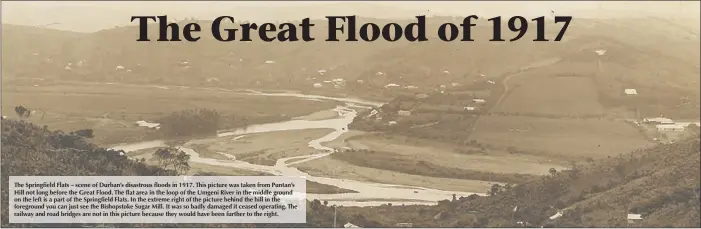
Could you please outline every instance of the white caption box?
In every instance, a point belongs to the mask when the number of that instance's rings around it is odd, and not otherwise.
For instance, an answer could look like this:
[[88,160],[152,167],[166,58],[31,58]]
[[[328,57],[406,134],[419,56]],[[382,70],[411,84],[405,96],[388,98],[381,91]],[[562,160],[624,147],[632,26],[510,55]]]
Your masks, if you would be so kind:
[[265,176],[85,176],[9,176],[9,211],[10,223],[306,223],[306,180],[302,177]]

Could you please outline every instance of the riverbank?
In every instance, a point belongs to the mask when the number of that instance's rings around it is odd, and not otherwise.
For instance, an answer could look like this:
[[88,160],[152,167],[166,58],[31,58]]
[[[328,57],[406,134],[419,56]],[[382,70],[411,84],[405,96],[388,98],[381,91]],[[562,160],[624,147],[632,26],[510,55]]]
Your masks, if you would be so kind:
[[[380,205],[382,202],[372,202],[376,200],[406,200],[407,204],[423,203],[427,204],[436,203],[440,200],[449,199],[454,195],[465,196],[476,194],[472,192],[446,191],[421,187],[386,184],[316,176],[308,174],[289,166],[299,163],[304,163],[326,157],[336,150],[323,145],[336,139],[348,132],[348,126],[357,114],[352,108],[340,106],[335,109],[340,118],[323,120],[296,120],[258,125],[253,125],[246,128],[218,134],[218,138],[288,130],[298,130],[328,128],[335,130],[320,138],[308,142],[309,147],[325,152],[317,154],[289,157],[278,160],[275,166],[257,165],[242,161],[220,160],[209,158],[201,157],[197,151],[190,148],[183,147],[180,149],[189,154],[192,162],[217,166],[221,166],[288,176],[304,176],[309,181],[355,191],[355,193],[327,194],[307,194],[308,199],[318,199],[328,201],[332,203],[343,203],[350,206],[367,206],[372,203]],[[376,106],[380,104],[378,103],[346,98],[334,98],[322,96],[293,94],[268,94],[252,92],[251,95],[266,96],[285,96],[309,99],[318,99],[331,100],[368,106]],[[129,151],[158,147],[164,145],[164,141],[153,141],[141,143],[125,145],[114,148]],[[357,105],[348,104],[356,108]],[[291,160],[295,160],[292,164]]]

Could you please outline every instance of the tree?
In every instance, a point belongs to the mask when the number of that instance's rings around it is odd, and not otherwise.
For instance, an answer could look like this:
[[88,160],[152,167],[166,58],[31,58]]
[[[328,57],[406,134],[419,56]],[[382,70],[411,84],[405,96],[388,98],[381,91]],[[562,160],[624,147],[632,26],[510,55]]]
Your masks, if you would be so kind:
[[488,195],[491,196],[496,196],[501,190],[501,186],[498,184],[493,184],[488,192]]
[[17,114],[20,119],[27,118],[31,115],[31,110],[23,106],[16,106],[15,109],[16,114]]
[[88,138],[93,138],[94,136],[93,130],[91,129],[81,129],[83,130],[74,131],[73,134],[83,137]]
[[159,149],[154,153],[154,157],[158,162],[159,166],[164,169],[171,169],[176,171],[180,175],[186,174],[190,169],[189,162],[190,156],[184,152],[178,149],[170,147],[171,148],[163,148]]
[[557,170],[555,168],[551,168],[550,167],[549,172],[551,176],[555,176],[557,174]]

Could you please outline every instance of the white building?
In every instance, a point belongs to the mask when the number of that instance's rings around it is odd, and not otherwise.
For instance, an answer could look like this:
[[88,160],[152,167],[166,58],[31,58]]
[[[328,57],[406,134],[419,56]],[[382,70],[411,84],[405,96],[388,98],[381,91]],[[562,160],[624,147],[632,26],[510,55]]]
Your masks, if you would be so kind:
[[359,228],[359,226],[357,226],[349,222],[345,224],[344,227],[345,228]]
[[624,92],[627,95],[636,95],[638,94],[636,89],[625,89]]
[[320,83],[316,83],[312,85],[314,86],[312,87],[317,88],[321,88],[324,86]]
[[659,124],[661,125],[656,125],[657,130],[661,132],[677,132],[684,131],[686,126],[681,125],[677,124]]
[[628,223],[634,223],[638,221],[642,220],[642,218],[641,214],[629,214],[628,213],[627,218]]
[[387,84],[385,87],[385,88],[396,87],[400,87],[400,85],[392,83],[391,84]]
[[483,99],[473,99],[472,101],[475,103],[482,104],[482,103],[486,103],[487,102]]
[[398,115],[401,116],[411,116],[411,111],[400,110],[399,112],[398,110]]
[[466,111],[474,111],[475,109],[475,107],[465,106],[464,109]]

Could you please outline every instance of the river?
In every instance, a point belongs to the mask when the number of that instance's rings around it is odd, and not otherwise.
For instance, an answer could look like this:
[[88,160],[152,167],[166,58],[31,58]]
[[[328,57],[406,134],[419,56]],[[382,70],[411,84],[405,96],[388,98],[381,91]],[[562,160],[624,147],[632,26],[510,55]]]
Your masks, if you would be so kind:
[[[228,132],[219,133],[217,137],[237,136],[249,134],[289,130],[320,129],[320,128],[333,129],[334,131],[322,137],[309,142],[309,147],[322,151],[322,153],[284,158],[278,160],[274,166],[258,165],[241,161],[223,160],[200,157],[196,151],[184,145],[180,149],[189,154],[192,162],[269,173],[282,176],[300,176],[312,181],[319,183],[356,191],[356,193],[324,194],[306,194],[308,200],[318,199],[333,204],[345,206],[377,206],[389,203],[396,205],[407,204],[432,205],[443,199],[451,199],[453,194],[460,196],[468,196],[474,193],[438,190],[429,188],[365,182],[343,179],[314,176],[303,172],[292,166],[293,165],[321,158],[336,152],[333,148],[324,146],[323,143],[333,141],[348,131],[348,126],[356,116],[358,112],[352,108],[368,108],[380,106],[382,103],[346,98],[338,98],[314,95],[308,95],[292,93],[265,93],[254,91],[250,91],[241,94],[256,96],[276,96],[295,97],[303,99],[332,100],[346,103],[345,106],[339,106],[334,109],[338,114],[337,118],[322,120],[295,120],[273,123],[254,125]],[[117,146],[111,149],[122,150],[126,152],[167,146],[164,140],[151,141]],[[292,163],[286,162],[294,159]]]

